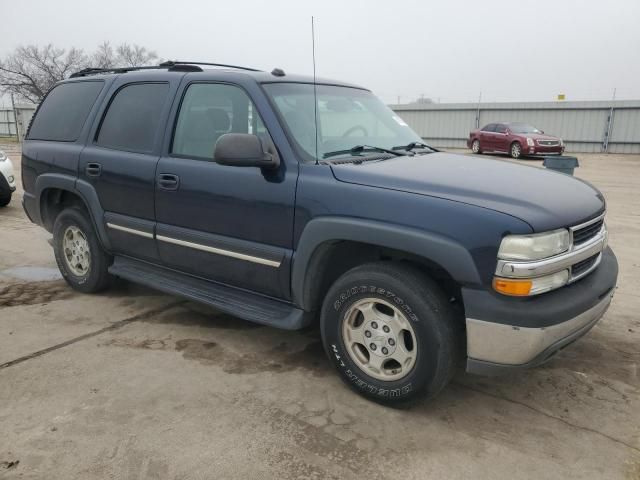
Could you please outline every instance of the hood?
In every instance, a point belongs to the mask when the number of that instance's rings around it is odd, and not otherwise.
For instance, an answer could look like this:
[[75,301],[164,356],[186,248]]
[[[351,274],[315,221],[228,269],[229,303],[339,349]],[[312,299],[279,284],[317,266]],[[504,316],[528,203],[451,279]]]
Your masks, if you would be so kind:
[[500,160],[439,152],[425,155],[404,156],[382,161],[373,161],[360,164],[330,165],[337,180],[344,182],[431,196],[474,205],[508,214],[527,222],[537,232],[579,224],[605,211],[605,202],[601,193],[592,185],[568,175],[530,166],[526,166]]
[[531,138],[537,140],[559,140],[559,137],[554,136],[545,134],[525,133],[523,134],[514,134],[514,135]]

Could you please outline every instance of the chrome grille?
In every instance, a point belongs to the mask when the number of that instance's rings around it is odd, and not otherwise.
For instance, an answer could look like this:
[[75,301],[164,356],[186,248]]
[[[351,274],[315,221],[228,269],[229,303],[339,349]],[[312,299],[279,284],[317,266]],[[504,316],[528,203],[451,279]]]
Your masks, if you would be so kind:
[[593,267],[601,254],[599,253],[575,264],[571,268],[571,272],[572,278],[576,279],[578,277],[585,273],[592,267]]
[[594,222],[582,227],[573,230],[573,245],[579,245],[586,242],[598,234],[602,228],[604,222],[604,218],[600,218]]
[[537,143],[542,146],[557,146],[559,145],[559,141],[553,140],[538,140],[538,142]]

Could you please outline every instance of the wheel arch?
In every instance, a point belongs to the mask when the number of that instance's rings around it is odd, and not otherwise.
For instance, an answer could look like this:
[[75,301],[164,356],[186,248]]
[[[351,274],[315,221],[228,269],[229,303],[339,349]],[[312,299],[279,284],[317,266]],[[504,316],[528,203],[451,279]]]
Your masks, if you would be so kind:
[[379,260],[394,260],[412,263],[430,276],[442,281],[443,288],[450,294],[459,298],[459,289],[462,284],[480,284],[480,278],[474,262],[469,252],[460,244],[443,236],[413,228],[360,219],[340,217],[323,217],[309,222],[302,233],[294,258],[292,273],[292,295],[294,303],[307,311],[314,311],[318,309],[324,295],[330,286],[341,274],[354,267],[363,263]]
[[88,183],[66,175],[58,174],[42,174],[36,179],[35,190],[36,204],[38,208],[37,216],[41,225],[50,233],[53,229],[53,224],[57,216],[64,208],[74,205],[80,206],[86,210],[95,229],[104,250],[110,250],[110,243],[102,220],[104,213],[100,205],[97,193],[93,187]]

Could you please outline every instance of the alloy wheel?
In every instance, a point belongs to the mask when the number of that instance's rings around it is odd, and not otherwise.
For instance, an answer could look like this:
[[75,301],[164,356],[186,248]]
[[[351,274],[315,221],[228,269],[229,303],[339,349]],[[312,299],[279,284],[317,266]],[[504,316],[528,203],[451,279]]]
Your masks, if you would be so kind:
[[415,332],[408,319],[398,308],[383,300],[375,298],[366,298],[355,303],[345,314],[342,324],[342,334],[344,343],[350,357],[366,374],[379,380],[388,381],[398,380],[408,375],[416,362],[418,350]]
[[521,147],[519,143],[513,143],[511,147],[511,156],[514,158],[519,158],[521,155]]
[[73,275],[80,277],[85,276],[89,271],[91,258],[89,244],[85,235],[77,226],[68,226],[64,233],[62,241],[62,249],[64,254],[64,258],[67,266]]

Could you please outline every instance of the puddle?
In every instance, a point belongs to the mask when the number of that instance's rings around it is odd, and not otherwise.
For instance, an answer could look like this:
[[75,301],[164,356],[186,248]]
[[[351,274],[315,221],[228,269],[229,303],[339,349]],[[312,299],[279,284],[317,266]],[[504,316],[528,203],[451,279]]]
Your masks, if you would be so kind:
[[22,266],[18,267],[14,267],[0,271],[0,275],[6,276],[25,281],[30,282],[50,281],[62,279],[62,276],[57,268],[30,266]]

